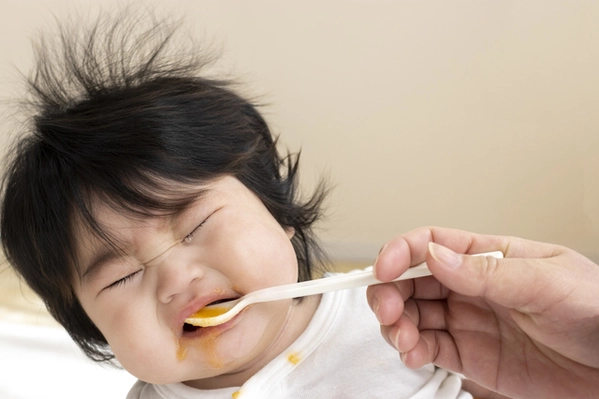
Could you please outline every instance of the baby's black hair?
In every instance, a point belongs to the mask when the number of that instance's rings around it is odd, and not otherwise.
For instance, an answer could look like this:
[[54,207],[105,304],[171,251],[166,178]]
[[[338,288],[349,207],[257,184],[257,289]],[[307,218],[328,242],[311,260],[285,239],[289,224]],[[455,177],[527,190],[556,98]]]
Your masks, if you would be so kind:
[[311,227],[319,217],[326,189],[321,183],[309,199],[302,201],[297,192],[298,155],[281,156],[267,124],[255,106],[232,90],[232,82],[202,76],[206,62],[196,50],[181,52],[175,42],[176,24],[151,19],[149,28],[139,29],[146,18],[100,17],[89,30],[81,31],[63,27],[56,46],[43,39],[36,51],[36,66],[28,81],[34,113],[29,131],[18,139],[9,159],[3,185],[0,234],[5,255],[16,271],[43,300],[52,316],[60,323],[88,356],[97,361],[109,361],[114,357],[101,333],[85,313],[74,293],[73,282],[78,272],[76,227],[82,224],[109,245],[114,243],[96,219],[91,203],[99,199],[115,210],[133,215],[173,215],[194,201],[194,193],[178,196],[168,195],[164,181],[178,183],[187,187],[227,175],[234,176],[257,195],[281,226],[295,230],[292,242],[298,259],[300,280],[310,279],[321,254]]

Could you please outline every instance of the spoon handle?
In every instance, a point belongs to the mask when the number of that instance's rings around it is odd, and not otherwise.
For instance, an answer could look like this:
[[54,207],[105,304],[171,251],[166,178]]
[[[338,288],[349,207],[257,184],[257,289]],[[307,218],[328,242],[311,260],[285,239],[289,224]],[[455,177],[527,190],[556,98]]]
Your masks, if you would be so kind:
[[[255,291],[246,295],[240,302],[245,306],[254,303],[271,301],[320,294],[326,292],[363,286],[379,284],[383,282],[376,279],[372,270],[355,272],[291,284],[271,287]],[[425,261],[415,266],[411,267],[394,281],[417,278],[432,275]],[[504,257],[501,251],[485,253],[473,255],[476,256],[491,256],[497,258]]]

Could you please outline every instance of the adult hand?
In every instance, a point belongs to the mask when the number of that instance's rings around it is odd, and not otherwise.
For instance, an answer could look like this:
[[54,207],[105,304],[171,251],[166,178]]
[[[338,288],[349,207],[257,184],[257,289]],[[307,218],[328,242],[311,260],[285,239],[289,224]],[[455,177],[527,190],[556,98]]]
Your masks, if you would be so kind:
[[[426,260],[434,276],[368,287],[368,300],[380,323],[382,333],[386,340],[400,352],[402,360],[408,367],[417,368],[431,362],[440,367],[463,374],[466,378],[487,389],[513,398],[582,398],[599,397],[599,266],[569,248],[510,237],[488,236],[444,228],[421,228],[395,238],[384,245],[374,265],[377,278],[388,282],[405,272],[408,267]],[[497,251],[504,252],[505,259],[461,255]]]

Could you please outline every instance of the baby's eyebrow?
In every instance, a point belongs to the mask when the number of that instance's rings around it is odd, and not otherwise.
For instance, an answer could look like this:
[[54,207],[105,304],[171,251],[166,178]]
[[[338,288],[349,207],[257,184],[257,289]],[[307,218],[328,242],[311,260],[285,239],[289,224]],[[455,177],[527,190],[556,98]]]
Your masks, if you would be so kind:
[[85,268],[82,274],[80,279],[82,283],[93,279],[105,265],[114,260],[118,258],[118,255],[111,251],[107,249],[100,252],[93,257],[91,262],[89,262],[89,266]]

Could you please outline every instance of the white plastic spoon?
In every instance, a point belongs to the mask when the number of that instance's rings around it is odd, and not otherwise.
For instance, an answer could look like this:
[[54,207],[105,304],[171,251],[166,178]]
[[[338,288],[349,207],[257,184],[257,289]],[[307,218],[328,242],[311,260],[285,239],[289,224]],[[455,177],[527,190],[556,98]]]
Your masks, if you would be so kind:
[[[200,327],[209,327],[225,323],[238,314],[242,309],[251,304],[320,294],[326,292],[363,286],[379,284],[382,282],[375,278],[372,270],[368,270],[296,283],[271,287],[255,291],[235,300],[207,306],[197,312],[185,320],[185,323]],[[410,268],[394,281],[417,278],[432,275],[425,261],[418,265]],[[491,256],[497,258],[503,258],[503,253],[499,251],[477,254],[472,256]]]

